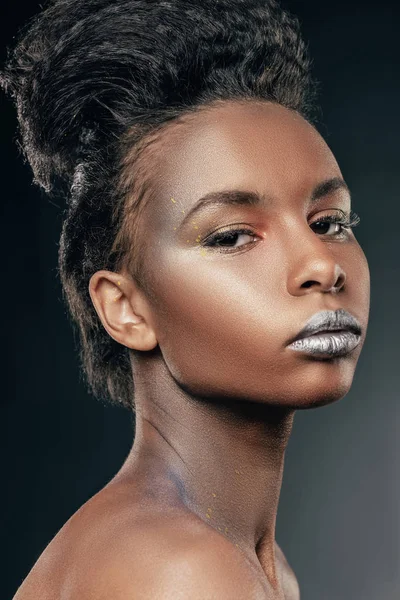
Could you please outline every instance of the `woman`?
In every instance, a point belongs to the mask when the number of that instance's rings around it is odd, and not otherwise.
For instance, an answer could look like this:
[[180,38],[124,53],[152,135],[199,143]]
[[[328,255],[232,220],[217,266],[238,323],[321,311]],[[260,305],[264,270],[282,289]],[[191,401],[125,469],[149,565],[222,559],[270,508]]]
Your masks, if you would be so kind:
[[60,274],[70,312],[81,333],[82,363],[92,392],[136,412],[136,435],[130,454],[115,478],[75,513],[48,546],[16,594],[16,600],[65,598],[69,600],[94,598],[299,599],[299,583],[274,538],[285,451],[296,410],[321,406],[344,397],[350,388],[367,329],[369,309],[369,269],[352,229],[360,220],[351,210],[350,194],[334,156],[314,126],[316,86],[297,21],[271,0],[219,1],[57,0],[39,15],[20,40],[4,74],[3,83],[16,100],[24,149],[38,183],[50,193],[65,194],[67,206],[60,244]]

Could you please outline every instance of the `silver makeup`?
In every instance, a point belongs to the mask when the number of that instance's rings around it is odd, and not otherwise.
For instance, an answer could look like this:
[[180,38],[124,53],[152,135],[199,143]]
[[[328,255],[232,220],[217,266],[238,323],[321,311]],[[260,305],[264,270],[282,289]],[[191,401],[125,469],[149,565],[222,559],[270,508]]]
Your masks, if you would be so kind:
[[297,335],[289,341],[287,347],[294,350],[308,353],[314,355],[343,356],[355,349],[360,342],[361,338],[361,326],[357,319],[342,308],[335,311],[321,311],[317,313],[311,318]]
[[347,354],[357,347],[361,339],[361,336],[350,332],[331,332],[318,335],[314,335],[300,339],[287,346],[294,350],[301,351],[317,355],[343,356]]

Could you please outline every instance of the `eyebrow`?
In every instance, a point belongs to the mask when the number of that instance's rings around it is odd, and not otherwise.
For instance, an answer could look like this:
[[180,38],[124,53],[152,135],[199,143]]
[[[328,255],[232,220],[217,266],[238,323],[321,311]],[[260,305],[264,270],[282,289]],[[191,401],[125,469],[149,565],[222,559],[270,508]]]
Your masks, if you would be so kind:
[[[181,227],[185,225],[194,214],[210,206],[233,205],[261,206],[269,203],[268,196],[254,191],[233,189],[215,192],[209,192],[198,200],[185,216],[181,223]],[[330,193],[340,189],[345,189],[351,197],[349,188],[344,180],[339,177],[334,177],[320,182],[313,190],[310,199],[310,203],[313,204]]]

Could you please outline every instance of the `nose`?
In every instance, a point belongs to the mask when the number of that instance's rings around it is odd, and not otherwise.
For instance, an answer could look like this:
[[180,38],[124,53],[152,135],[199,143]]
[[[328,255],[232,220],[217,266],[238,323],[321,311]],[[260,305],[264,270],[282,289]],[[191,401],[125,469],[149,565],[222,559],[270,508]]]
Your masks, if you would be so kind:
[[288,282],[288,290],[292,295],[297,296],[303,295],[317,291],[324,293],[338,293],[345,286],[346,274],[334,255],[330,252],[325,243],[318,240],[318,252],[315,245],[310,253],[299,260],[289,277]]

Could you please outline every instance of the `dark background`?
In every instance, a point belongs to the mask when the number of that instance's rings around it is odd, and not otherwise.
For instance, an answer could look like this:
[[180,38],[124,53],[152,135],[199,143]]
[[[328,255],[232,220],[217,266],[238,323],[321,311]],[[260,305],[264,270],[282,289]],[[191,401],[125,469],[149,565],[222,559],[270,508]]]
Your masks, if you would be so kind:
[[[277,526],[277,539],[297,575],[303,600],[398,600],[400,596],[399,349],[399,321],[396,307],[400,293],[398,261],[400,216],[398,160],[399,120],[399,2],[384,0],[372,4],[354,0],[332,2],[284,0],[283,5],[298,15],[314,61],[314,74],[321,83],[320,101],[324,126],[319,128],[336,156],[353,195],[353,208],[362,219],[355,233],[368,258],[371,274],[371,308],[368,334],[349,395],[331,406],[297,413],[288,449]],[[77,354],[56,274],[58,242],[61,224],[60,209],[32,184],[30,168],[22,162],[15,144],[16,118],[11,103],[0,93],[1,111],[2,222],[2,310],[4,371],[1,410],[1,448],[4,508],[1,513],[3,547],[6,551],[6,567],[1,582],[0,598],[10,599],[42,551],[73,512],[110,480],[122,463],[131,446],[135,427],[127,410],[102,405],[86,391],[79,372]],[[3,1],[1,9],[1,61],[19,26],[38,10],[39,2]]]

